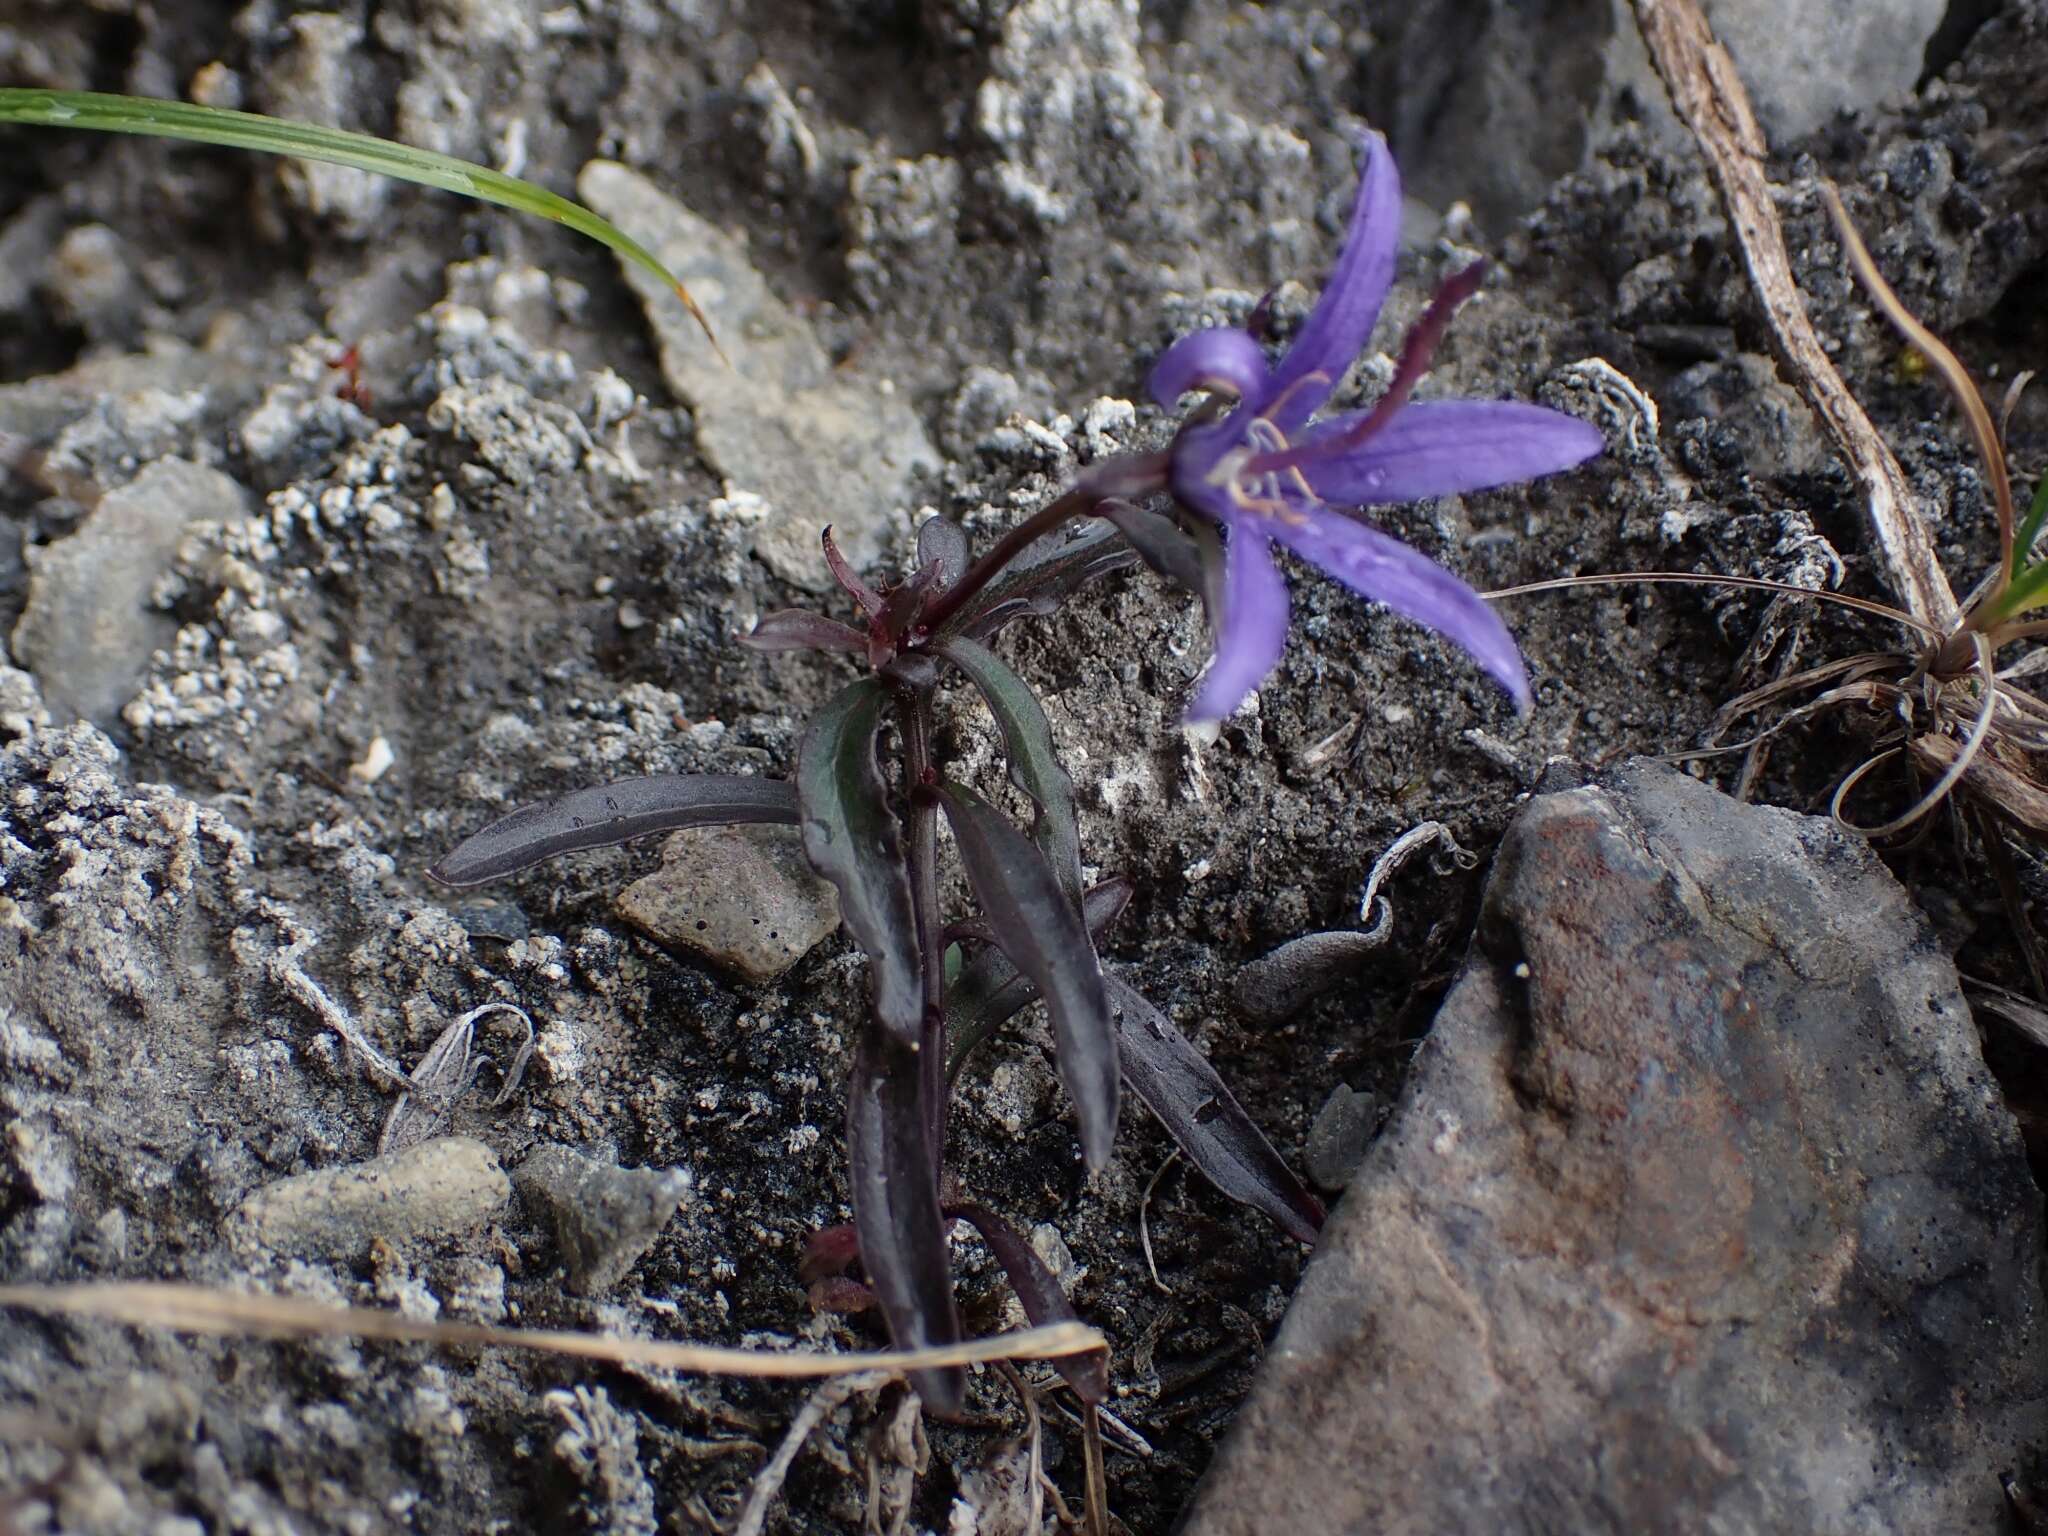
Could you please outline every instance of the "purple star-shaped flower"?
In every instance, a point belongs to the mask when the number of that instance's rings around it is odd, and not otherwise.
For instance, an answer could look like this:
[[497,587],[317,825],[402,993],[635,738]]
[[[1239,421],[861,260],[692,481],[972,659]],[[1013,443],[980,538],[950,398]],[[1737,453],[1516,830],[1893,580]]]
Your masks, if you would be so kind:
[[1526,709],[1531,697],[1520,653],[1503,623],[1471,587],[1412,548],[1332,508],[1411,501],[1496,487],[1571,468],[1602,450],[1599,431],[1562,413],[1529,404],[1470,400],[1406,402],[1454,308],[1479,285],[1477,265],[1452,277],[1407,339],[1392,385],[1374,407],[1311,422],[1370,336],[1393,275],[1400,218],[1399,177],[1383,138],[1371,134],[1362,185],[1339,259],[1319,301],[1286,355],[1270,366],[1256,337],[1241,328],[1215,328],[1183,336],[1160,358],[1149,379],[1153,396],[1170,411],[1183,393],[1198,389],[1236,399],[1228,414],[1184,425],[1171,449],[1167,480],[1180,503],[1222,525],[1227,542],[1214,654],[1187,717],[1194,722],[1219,720],[1232,713],[1277,664],[1284,649],[1289,613],[1287,589],[1270,551],[1275,541],[1365,596],[1441,632],[1462,646]]

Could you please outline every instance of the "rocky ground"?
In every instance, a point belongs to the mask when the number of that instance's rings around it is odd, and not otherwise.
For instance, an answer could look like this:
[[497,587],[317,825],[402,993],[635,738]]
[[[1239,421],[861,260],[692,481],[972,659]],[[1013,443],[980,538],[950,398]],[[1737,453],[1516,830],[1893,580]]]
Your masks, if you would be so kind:
[[[1145,367],[1174,335],[1244,316],[1269,288],[1277,330],[1297,324],[1355,187],[1348,131],[1374,121],[1413,170],[1402,274],[1376,346],[1476,251],[1496,258],[1424,392],[1540,399],[1597,421],[1611,452],[1534,488],[1390,509],[1383,522],[1483,586],[1633,567],[1762,575],[1879,595],[1854,486],[1766,354],[1768,338],[1700,163],[1610,0],[1378,8],[1223,0],[0,0],[0,84],[130,89],[393,134],[581,192],[685,270],[736,366],[719,367],[683,315],[553,227],[344,173],[152,142],[0,132],[0,1281],[168,1277],[402,1310],[692,1340],[868,1346],[870,1327],[814,1311],[795,1276],[807,1236],[847,1215],[840,1124],[862,962],[842,937],[706,961],[660,914],[728,921],[732,864],[648,845],[452,897],[422,874],[456,840],[509,806],[636,773],[786,770],[803,716],[842,674],[826,661],[739,653],[732,639],[776,606],[824,600],[811,544],[832,521],[872,572],[902,571],[923,508],[958,517],[980,542],[1037,506],[1081,463],[1162,441],[1171,424],[1143,398]],[[1530,828],[1572,822],[1536,807],[1480,920],[1487,859],[1556,759],[1593,768],[1695,742],[1720,702],[1747,684],[1762,606],[1707,590],[1619,588],[1524,599],[1508,610],[1537,685],[1521,721],[1465,661],[1298,570],[1289,659],[1256,700],[1206,745],[1176,725],[1206,647],[1198,606],[1142,574],[1011,635],[1080,787],[1089,864],[1135,881],[1109,949],[1223,1069],[1273,1140],[1334,1191],[1373,1142],[1360,1190],[1340,1208],[1332,1255],[1374,1259],[1371,1212],[1427,1230],[1461,1213],[1418,1102],[1537,1121],[1613,1092],[1567,1005],[1545,1003],[1563,1065],[1500,1073],[1477,996],[1543,951]],[[416,1346],[190,1339],[0,1313],[0,1492],[26,1530],[722,1529],[802,1392],[778,1386]],[[2007,1109],[2031,1130],[2035,1048],[2004,1033],[1990,1083],[1952,970],[2025,987],[1998,881],[1977,844],[1943,829],[1890,862],[1920,913],[1861,855],[1819,833],[1754,832],[1757,860],[1892,934],[1864,964],[1911,952],[1938,1014],[1733,1074],[1782,1109],[1790,1082],[1842,1102],[1801,1130],[1735,1138],[1734,1158],[1768,1184],[1775,1159],[1849,1159],[1896,1173],[1889,1247],[1844,1218],[1904,1278],[1841,1284],[1853,1261],[1774,1208],[1679,1237],[1773,1245],[1752,1268],[1773,1285],[1827,1289],[1826,1358],[1870,1393],[1896,1397],[1868,1442],[1689,1441],[1702,1492],[1665,1528],[1995,1513],[2040,1443],[2038,1201]],[[1853,389],[1904,460],[1960,589],[1993,548],[1983,481],[1942,395],[1851,288],[1814,190],[1834,177],[1905,297],[1994,394],[2048,355],[2048,12],[2038,1],[1807,7],[1820,42],[1775,49],[1758,20],[1717,9],[1779,151],[1772,172],[1797,276]],[[1084,1178],[1042,1032],[1031,1025],[984,1056],[957,1104],[949,1154],[976,1196],[1035,1232],[1083,1313],[1111,1336],[1110,1501],[1132,1532],[1166,1532],[1250,1390],[1307,1256],[1209,1189],[1134,1110],[1108,1170]],[[1396,939],[1345,981],[1272,1021],[1237,1000],[1238,973],[1288,938],[1354,927],[1377,856],[1409,827],[1439,821],[1481,857],[1408,862],[1386,887]],[[495,1067],[444,1117],[414,1111],[389,1161],[373,1162],[395,1101],[349,1032],[408,1069],[454,1021],[490,1002],[530,1018],[535,1049],[502,1102]],[[1021,1529],[998,1491],[1024,1426],[992,1381],[967,1422],[935,1427],[911,1512],[921,1527]],[[855,1529],[899,1446],[891,1402],[859,1400],[829,1424],[774,1519],[785,1530]],[[1506,1132],[1449,1161],[1497,1216],[1521,1195],[1611,1189],[1590,1152]],[[1714,1502],[1746,1445],[1806,1487],[1830,1455],[1879,1461],[1902,1492],[1886,1505]],[[1760,798],[1822,805],[1872,731],[1818,721],[1772,758]],[[1552,1487],[1584,1448],[1560,1420],[1486,1463],[1473,1526]],[[1582,793],[1662,859],[1687,893],[1736,876],[1705,868],[1640,777]],[[1390,1411],[1411,1377],[1388,1354],[1292,1386]],[[1749,1357],[1704,1351],[1637,1427],[1713,1400]],[[1196,1519],[1233,1530],[1256,1479],[1294,1474],[1233,1449]],[[1006,1292],[983,1250],[959,1249],[964,1303],[977,1329],[1005,1325]],[[1735,1328],[1754,1299],[1660,1292],[1644,1315]],[[1824,613],[1786,642],[1814,659],[1895,642]],[[2012,420],[2022,488],[2048,461],[2048,405],[2025,398]],[[830,921],[768,844],[729,857],[774,874],[792,924]],[[1433,1491],[1400,1484],[1415,1529],[1461,1528],[1431,1500],[1478,1477],[1455,1457]],[[1078,1442],[1049,1393],[1045,1460],[1070,1499],[1079,1490]],[[2024,1359],[1927,1317],[1929,1295],[1994,1318]],[[1922,1274],[1914,1214],[1980,1190]],[[1728,1064],[1672,1023],[1661,1038],[1701,1096]],[[1563,1528],[1630,1527],[1630,1499],[1559,1496]],[[1550,1209],[1568,1271],[1596,1265],[1605,1230]],[[1934,1134],[1893,1082],[1924,1083],[1964,1129],[1913,1164]],[[1572,1306],[1450,1286],[1535,1332]],[[945,724],[952,749],[985,768],[992,730],[962,699]],[[1512,1232],[1466,1233],[1452,1269],[1522,1252]],[[1780,1414],[1851,1416],[1838,1395],[1757,1394]],[[1437,1305],[1425,1288],[1367,1267],[1390,1312]],[[474,1019],[475,1049],[506,1063],[518,1017]],[[1857,993],[1838,959],[1771,984]],[[1795,900],[1739,933],[1846,919]],[[1638,1293],[1681,1284],[1640,1254],[1614,1271]],[[1619,1399],[1596,1372],[1543,1412]],[[1863,1200],[1869,1186],[1827,1166],[1814,1198]],[[1411,1075],[1477,923],[1482,945]],[[1667,1335],[1614,1334],[1649,1371]],[[2011,879],[2021,902],[2043,873],[2023,846]],[[1917,1353],[1885,1321],[1921,1307]],[[1427,1422],[1470,1429],[1456,1391]],[[1387,363],[1369,359],[1349,387],[1369,397]]]

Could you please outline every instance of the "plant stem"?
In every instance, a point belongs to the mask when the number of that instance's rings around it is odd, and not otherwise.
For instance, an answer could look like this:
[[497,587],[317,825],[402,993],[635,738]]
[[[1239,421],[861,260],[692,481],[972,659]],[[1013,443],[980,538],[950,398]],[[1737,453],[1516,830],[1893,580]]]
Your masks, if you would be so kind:
[[959,581],[933,602],[922,615],[922,627],[934,633],[1029,546],[1074,518],[1090,514],[1098,503],[1113,497],[1141,496],[1165,488],[1169,457],[1164,451],[1105,461],[1082,476],[1075,486],[1022,523],[1015,526],[965,572]]
[[938,900],[937,859],[938,806],[928,787],[937,776],[931,748],[932,690],[928,686],[899,692],[898,705],[903,737],[909,825],[907,857],[920,951],[924,990],[924,1016],[920,1047],[920,1095],[926,1118],[935,1181],[943,1162],[945,1105],[947,1100],[945,1017],[944,937]]

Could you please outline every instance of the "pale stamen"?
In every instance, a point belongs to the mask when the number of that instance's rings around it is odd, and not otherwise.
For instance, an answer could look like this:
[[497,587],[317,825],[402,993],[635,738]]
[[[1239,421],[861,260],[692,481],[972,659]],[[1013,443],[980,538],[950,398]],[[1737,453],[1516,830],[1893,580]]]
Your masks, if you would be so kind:
[[1318,500],[1302,472],[1292,465],[1246,474],[1247,468],[1260,458],[1285,451],[1289,445],[1285,433],[1269,418],[1261,415],[1245,427],[1245,444],[1221,456],[1206,478],[1206,484],[1222,491],[1236,509],[1302,527],[1307,521],[1306,514],[1286,498],[1289,482],[1309,504]]

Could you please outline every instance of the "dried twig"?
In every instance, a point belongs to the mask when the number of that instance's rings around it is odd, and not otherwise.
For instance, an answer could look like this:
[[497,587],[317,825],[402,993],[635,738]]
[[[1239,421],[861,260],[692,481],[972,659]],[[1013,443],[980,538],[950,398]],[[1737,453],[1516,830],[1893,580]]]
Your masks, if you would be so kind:
[[1961,615],[1902,469],[1826,355],[1800,300],[1764,169],[1766,144],[1730,55],[1715,40],[1695,0],[1631,0],[1640,31],[1679,115],[1698,141],[1725,206],[1779,356],[1864,489],[1880,557],[1892,588],[1911,615],[1945,634],[1955,629]]
[[814,1392],[795,1417],[773,1457],[755,1477],[732,1536],[758,1536],[764,1525],[769,1507],[780,1490],[795,1459],[812,1433],[837,1409],[856,1395],[877,1391],[900,1377],[895,1370],[868,1370],[827,1381]]
[[1141,1247],[1151,1281],[1158,1290],[1170,1296],[1174,1289],[1162,1282],[1157,1269],[1149,1229],[1149,1206],[1160,1180],[1181,1156],[1176,1147],[1162,1163],[1149,1180],[1141,1200],[1139,1230]]
[[334,1003],[300,965],[301,958],[316,941],[310,932],[301,934],[272,958],[268,966],[272,976],[281,986],[339,1036],[351,1051],[364,1059],[383,1088],[405,1087],[410,1078],[401,1065],[381,1051],[338,1004]]
[[1027,1529],[1035,1536],[1042,1530],[1046,1490],[1050,1488],[1057,1499],[1058,1491],[1047,1476],[1043,1466],[1042,1424],[1035,1393],[1019,1371],[1008,1362],[1000,1362],[995,1368],[1018,1398],[1026,1414],[1027,1426],[1027,1473],[1030,1483]]
[[1082,1428],[1085,1503],[1084,1508],[1087,1536],[1108,1536],[1107,1486],[1097,1406],[1084,1402]]

